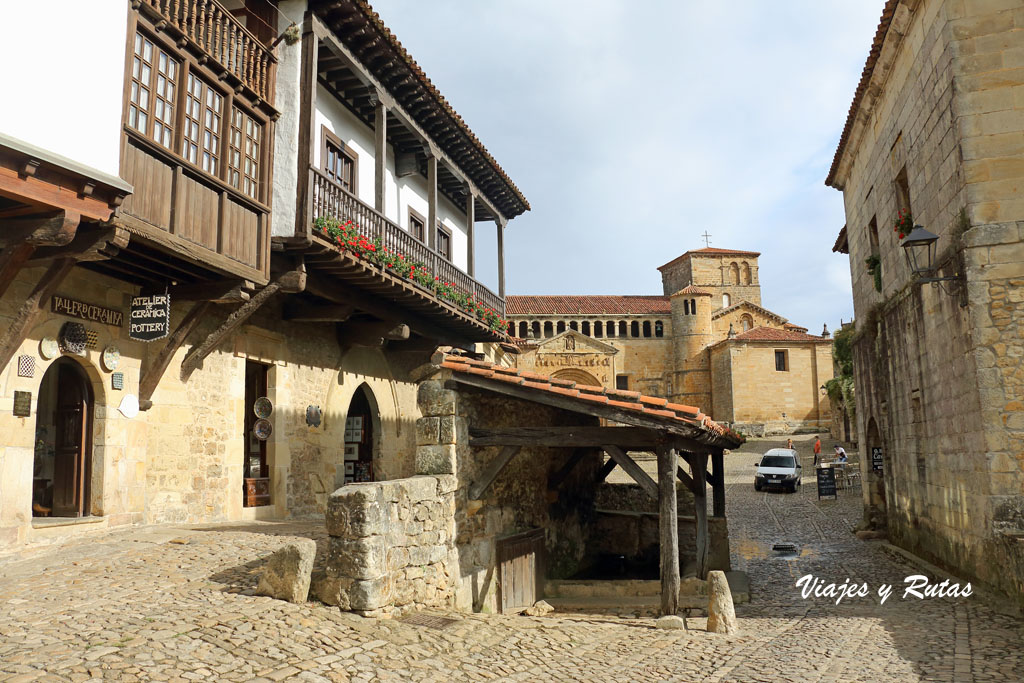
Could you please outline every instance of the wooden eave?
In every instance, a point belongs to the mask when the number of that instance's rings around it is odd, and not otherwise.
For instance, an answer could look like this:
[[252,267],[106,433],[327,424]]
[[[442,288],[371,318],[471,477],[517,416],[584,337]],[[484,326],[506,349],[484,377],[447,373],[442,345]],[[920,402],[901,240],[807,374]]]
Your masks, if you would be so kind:
[[[507,220],[530,209],[526,199],[456,112],[451,107],[369,5],[361,0],[310,0],[310,9],[396,102],[413,117],[417,124],[487,198]],[[321,49],[321,57],[328,63],[320,69],[320,78],[364,121],[371,123],[373,119],[369,90],[360,78],[346,72],[343,63]],[[423,146],[423,142],[409,132],[388,138],[399,151]],[[439,187],[458,204],[464,200],[464,190],[439,174]]]
[[388,319],[407,325],[420,336],[436,340],[441,344],[460,346],[476,342],[508,342],[508,336],[502,332],[496,332],[475,317],[440,299],[406,279],[397,277],[385,269],[357,257],[350,252],[328,245],[314,235],[312,243],[279,243],[279,247],[296,256],[301,255],[309,272],[310,282],[306,292],[333,303],[348,304],[375,317]]

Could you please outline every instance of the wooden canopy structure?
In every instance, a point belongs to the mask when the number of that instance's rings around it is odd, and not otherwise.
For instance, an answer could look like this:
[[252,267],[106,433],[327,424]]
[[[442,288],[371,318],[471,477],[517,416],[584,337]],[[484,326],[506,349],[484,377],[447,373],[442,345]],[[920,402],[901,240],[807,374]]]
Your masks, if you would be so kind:
[[[604,419],[619,426],[520,427],[498,430],[470,426],[470,447],[504,447],[470,487],[469,498],[478,499],[523,445],[575,449],[565,465],[550,478],[549,488],[557,488],[589,450],[601,449],[611,458],[598,475],[598,482],[619,466],[659,503],[661,605],[664,615],[677,612],[680,580],[676,479],[681,480],[694,494],[698,576],[706,576],[708,555],[707,485],[712,484],[713,516],[725,517],[723,451],[740,446],[742,437],[716,423],[698,409],[633,392],[589,386],[462,356],[438,354],[431,360],[435,368],[449,372],[447,382],[453,389],[485,392],[550,406],[574,413]],[[657,483],[629,456],[631,451],[657,452],[658,479]],[[681,465],[681,459],[689,466],[689,473]]]

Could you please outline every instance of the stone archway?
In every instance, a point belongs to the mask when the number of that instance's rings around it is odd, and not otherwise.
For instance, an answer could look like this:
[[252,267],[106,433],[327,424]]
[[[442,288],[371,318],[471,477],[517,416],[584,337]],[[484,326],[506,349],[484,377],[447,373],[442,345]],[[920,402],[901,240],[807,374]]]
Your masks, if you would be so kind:
[[370,386],[365,381],[354,392],[346,412],[344,444],[345,482],[373,481],[380,478],[374,472],[380,469],[381,420],[377,401]]
[[862,451],[863,472],[868,485],[865,492],[867,517],[872,526],[883,529],[886,525],[887,509],[885,482],[885,469],[889,466],[889,462],[882,437],[876,421],[874,417],[869,417],[866,432],[866,442]]
[[576,382],[577,384],[591,386],[602,386],[601,382],[591,374],[585,371],[578,369],[570,368],[557,371],[552,376],[553,378]]

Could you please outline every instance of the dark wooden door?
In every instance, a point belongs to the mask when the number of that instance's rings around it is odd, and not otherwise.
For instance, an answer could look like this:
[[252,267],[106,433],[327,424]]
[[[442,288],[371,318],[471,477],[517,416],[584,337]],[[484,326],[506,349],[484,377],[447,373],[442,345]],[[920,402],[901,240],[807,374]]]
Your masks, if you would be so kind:
[[81,517],[87,512],[87,474],[86,459],[88,451],[89,423],[91,408],[86,380],[76,368],[68,364],[62,364],[58,369],[58,384],[54,418],[55,430],[55,445],[53,507],[53,517]]
[[516,612],[532,606],[541,596],[541,582],[543,578],[543,562],[545,543],[544,529],[535,529],[530,531],[501,539],[496,542],[496,548],[499,578],[499,597],[502,613]]

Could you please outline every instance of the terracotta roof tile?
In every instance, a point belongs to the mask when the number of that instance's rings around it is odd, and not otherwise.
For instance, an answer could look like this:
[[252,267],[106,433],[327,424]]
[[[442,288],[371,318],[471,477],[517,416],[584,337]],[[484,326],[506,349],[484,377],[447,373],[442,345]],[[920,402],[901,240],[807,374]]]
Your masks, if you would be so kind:
[[671,310],[669,297],[654,295],[577,296],[573,295],[565,296],[507,296],[506,301],[506,316],[541,315],[594,315],[605,314],[616,315],[669,314]]
[[580,412],[586,412],[585,404],[606,404],[620,410],[677,422],[704,429],[716,435],[728,438],[723,447],[734,447],[744,440],[737,434],[715,423],[697,408],[681,404],[670,403],[664,398],[645,396],[634,391],[607,389],[599,386],[579,385],[571,381],[555,379],[532,371],[521,371],[459,356],[446,356],[440,367],[459,373],[487,378],[521,386],[532,391],[551,393],[585,402],[580,407]]
[[684,295],[704,295],[711,296],[711,292],[698,286],[693,284],[690,284],[677,292],[673,296],[681,294]]
[[831,167],[825,181],[826,186],[832,186],[835,180],[836,173],[854,124],[859,109],[870,82],[887,34],[898,4],[900,0],[886,0],[878,26],[860,80],[856,89]]

